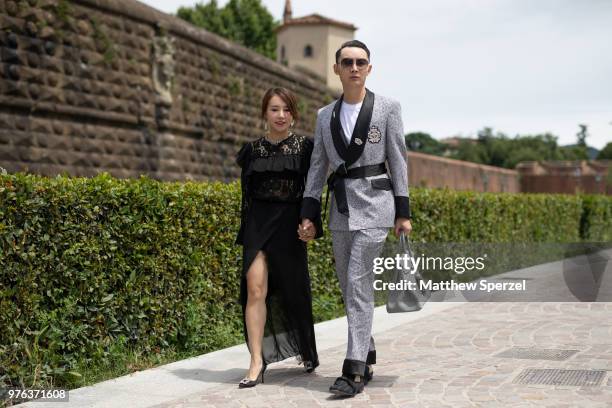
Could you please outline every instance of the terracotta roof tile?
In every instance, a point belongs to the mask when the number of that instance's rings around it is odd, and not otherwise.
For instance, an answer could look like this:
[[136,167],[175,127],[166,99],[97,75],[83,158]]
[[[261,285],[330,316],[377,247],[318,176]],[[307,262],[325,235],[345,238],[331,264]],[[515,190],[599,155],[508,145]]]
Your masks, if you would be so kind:
[[317,13],[305,16],[292,19],[278,27],[277,30],[278,32],[288,26],[297,25],[333,25],[339,27],[353,30],[357,30],[357,27],[350,23],[340,21],[325,17]]

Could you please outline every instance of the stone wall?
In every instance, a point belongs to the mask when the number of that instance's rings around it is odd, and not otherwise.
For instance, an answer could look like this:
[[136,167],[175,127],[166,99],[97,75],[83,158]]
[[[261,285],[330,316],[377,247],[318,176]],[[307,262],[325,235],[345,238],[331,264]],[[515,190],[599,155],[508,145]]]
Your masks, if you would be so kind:
[[409,183],[413,186],[436,188],[448,187],[453,190],[466,190],[482,192],[521,192],[517,171],[484,165],[413,152],[408,152],[409,171]]
[[612,195],[612,161],[607,160],[593,161],[579,160],[581,161],[559,161],[537,162],[533,161],[520,163],[517,167],[520,177],[521,191],[526,192],[555,193],[574,194],[580,193]]
[[[141,173],[160,180],[233,180],[239,175],[233,157],[241,144],[262,134],[259,102],[265,90],[272,86],[285,86],[295,91],[301,99],[299,108],[303,118],[296,131],[309,135],[313,133],[318,108],[332,101],[336,95],[320,81],[270,60],[252,51],[133,0],[0,0],[0,166],[11,172],[26,171],[52,176],[61,173],[77,176],[92,176],[104,170],[117,177],[138,177]],[[446,187],[459,190],[520,192],[517,173],[513,171],[409,152],[409,181],[411,186]],[[531,185],[525,177],[524,188],[531,192],[551,183],[545,181]]]
[[299,109],[304,119],[298,125],[297,132],[312,134],[317,108],[333,100],[332,91],[319,82],[289,69],[245,48],[133,0],[0,0],[0,166],[11,172],[23,170],[46,175],[53,175],[64,172],[77,176],[92,176],[104,170],[117,177],[138,177],[141,173],[162,180],[189,179],[233,179],[239,174],[234,162],[234,155],[240,144],[261,134],[260,101],[265,90],[272,86],[285,86],[295,91],[301,99]]

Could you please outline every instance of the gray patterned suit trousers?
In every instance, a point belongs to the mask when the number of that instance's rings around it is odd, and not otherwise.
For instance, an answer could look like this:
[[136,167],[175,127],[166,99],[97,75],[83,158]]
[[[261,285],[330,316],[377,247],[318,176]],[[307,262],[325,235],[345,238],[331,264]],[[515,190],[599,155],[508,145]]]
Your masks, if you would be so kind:
[[373,263],[374,258],[380,256],[388,233],[388,228],[373,228],[351,231],[331,230],[334,255],[336,262],[336,270],[343,296],[348,322],[348,343],[346,359],[361,361],[365,361],[369,351],[375,350],[374,340],[371,335],[374,305],[374,291],[373,284],[374,280]]

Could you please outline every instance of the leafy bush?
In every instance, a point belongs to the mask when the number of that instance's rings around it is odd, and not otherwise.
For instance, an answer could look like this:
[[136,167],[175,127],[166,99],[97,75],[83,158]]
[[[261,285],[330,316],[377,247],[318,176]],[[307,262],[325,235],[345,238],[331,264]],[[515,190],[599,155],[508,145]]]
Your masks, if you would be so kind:
[[[194,354],[204,353],[243,341],[241,311],[238,301],[241,248],[234,241],[239,222],[240,184],[181,182],[165,183],[148,179],[122,180],[103,174],[94,178],[44,177],[22,174],[0,176],[0,380],[6,384],[31,386],[50,383],[69,386],[79,384],[78,366],[102,366],[115,353],[130,349],[150,354],[169,348]],[[610,240],[612,201],[610,197],[525,194],[484,194],[443,190],[411,189],[411,199],[414,215],[414,240],[421,242],[575,242],[585,239],[597,241]],[[309,262],[313,291],[313,310],[316,322],[336,317],[344,312],[334,270],[330,236],[325,237],[309,244]]]

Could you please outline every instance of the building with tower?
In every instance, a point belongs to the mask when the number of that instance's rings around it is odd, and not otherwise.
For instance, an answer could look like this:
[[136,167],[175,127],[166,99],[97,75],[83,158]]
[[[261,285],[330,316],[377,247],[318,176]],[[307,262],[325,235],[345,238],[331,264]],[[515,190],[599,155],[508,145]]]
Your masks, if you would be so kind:
[[318,77],[331,88],[340,92],[342,88],[340,81],[333,71],[332,67],[335,61],[335,53],[342,43],[354,39],[354,34],[357,29],[353,24],[336,20],[316,14],[293,18],[291,0],[286,0],[283,18],[283,24],[277,28],[277,61],[289,67],[312,74]]

